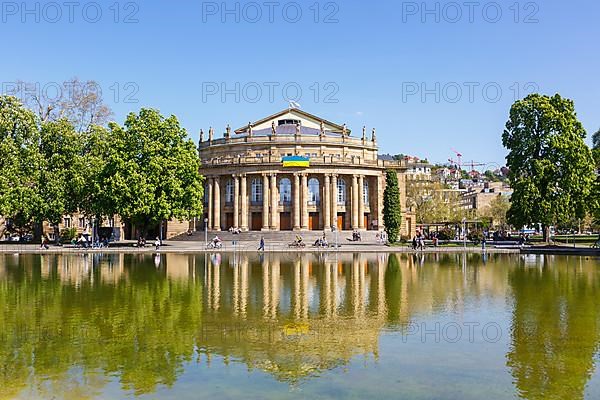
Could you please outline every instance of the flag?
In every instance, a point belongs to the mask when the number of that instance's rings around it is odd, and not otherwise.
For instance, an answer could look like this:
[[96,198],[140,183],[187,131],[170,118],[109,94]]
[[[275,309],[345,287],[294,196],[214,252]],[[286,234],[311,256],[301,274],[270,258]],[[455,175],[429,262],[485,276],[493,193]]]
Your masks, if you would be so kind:
[[309,157],[295,156],[287,156],[282,158],[283,167],[287,168],[288,167],[293,167],[308,168],[310,165],[310,161]]

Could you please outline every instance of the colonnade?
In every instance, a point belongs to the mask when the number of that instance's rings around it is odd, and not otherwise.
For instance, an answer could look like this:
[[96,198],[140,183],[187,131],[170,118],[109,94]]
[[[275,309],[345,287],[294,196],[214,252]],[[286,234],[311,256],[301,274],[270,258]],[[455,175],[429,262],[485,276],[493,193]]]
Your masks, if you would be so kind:
[[[370,228],[365,220],[366,213],[371,215],[371,220],[379,220],[382,209],[382,200],[378,194],[382,184],[382,177],[359,174],[351,174],[296,172],[289,173],[266,172],[261,174],[234,174],[207,177],[207,209],[208,227],[212,230],[222,230],[236,227],[243,231],[254,230],[272,231],[283,230],[322,230],[330,231],[334,228],[364,230]],[[291,186],[291,197],[284,202],[281,196],[280,187],[281,179],[289,179]],[[309,181],[315,178],[319,181],[318,201],[314,201],[314,193],[309,192]],[[290,218],[288,225],[284,227],[280,219],[282,213],[286,213]],[[310,220],[310,212],[320,213],[318,224]],[[338,183],[342,178],[345,184],[338,189]],[[254,220],[260,212],[260,220]],[[224,216],[229,214],[229,219],[225,221]],[[256,187],[260,181],[260,188]]]

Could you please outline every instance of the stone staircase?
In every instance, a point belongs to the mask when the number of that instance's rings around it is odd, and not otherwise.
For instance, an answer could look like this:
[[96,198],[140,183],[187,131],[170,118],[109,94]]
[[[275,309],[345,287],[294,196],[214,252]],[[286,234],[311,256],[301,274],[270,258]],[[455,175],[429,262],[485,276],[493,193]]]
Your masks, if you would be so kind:
[[[266,242],[289,243],[295,240],[296,235],[302,236],[304,242],[309,244],[314,242],[323,235],[323,231],[302,231],[298,232],[292,231],[263,231],[265,232],[255,231],[243,232],[239,234],[233,234],[227,231],[208,231],[208,240],[212,240],[217,234],[224,243],[241,242],[252,242],[258,244],[262,236]],[[196,231],[190,236],[183,234],[170,239],[177,241],[197,241],[204,242],[205,238],[205,231]],[[361,231],[362,243],[375,243],[376,239],[377,231]],[[350,243],[346,238],[352,238],[352,231],[341,231],[337,233],[339,243]],[[334,232],[326,232],[327,240],[331,243],[334,239]]]

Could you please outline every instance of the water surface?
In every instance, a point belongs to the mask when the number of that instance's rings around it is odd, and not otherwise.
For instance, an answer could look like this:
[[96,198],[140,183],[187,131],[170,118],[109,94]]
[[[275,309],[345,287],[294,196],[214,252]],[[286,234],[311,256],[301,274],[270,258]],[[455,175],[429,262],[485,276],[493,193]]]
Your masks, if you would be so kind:
[[429,255],[301,254],[252,256],[236,255],[51,255],[0,255],[0,398],[116,399],[129,397],[179,399],[215,398],[274,399],[320,398],[485,399],[600,399],[600,377],[596,365],[599,359],[600,319],[600,263],[597,259],[576,257],[460,254]]

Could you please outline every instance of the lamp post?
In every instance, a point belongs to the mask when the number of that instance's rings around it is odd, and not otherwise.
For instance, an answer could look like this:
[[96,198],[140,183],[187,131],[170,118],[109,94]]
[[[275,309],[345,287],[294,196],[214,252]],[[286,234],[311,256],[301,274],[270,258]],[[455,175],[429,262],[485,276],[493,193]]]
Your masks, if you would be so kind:
[[463,218],[462,221],[463,239],[463,246],[466,250],[467,231],[466,233],[466,218]]
[[334,235],[334,240],[336,252],[338,249],[338,230],[336,226],[332,226],[332,230]]
[[208,218],[204,218],[205,227],[204,232],[205,230],[205,246],[209,245],[208,244]]

